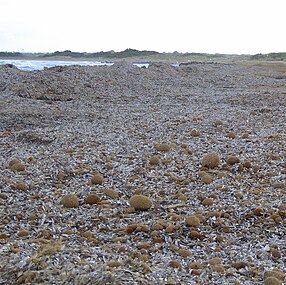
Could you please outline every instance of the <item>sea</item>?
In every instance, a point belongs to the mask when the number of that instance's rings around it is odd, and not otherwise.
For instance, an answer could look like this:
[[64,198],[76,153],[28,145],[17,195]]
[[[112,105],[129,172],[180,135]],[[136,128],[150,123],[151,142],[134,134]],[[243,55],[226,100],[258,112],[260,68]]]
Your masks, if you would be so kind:
[[[15,66],[19,69],[28,71],[37,70],[42,70],[46,68],[57,66],[69,66],[73,65],[90,66],[110,66],[114,64],[113,62],[109,62],[89,61],[73,61],[51,60],[34,60],[14,59],[0,59],[0,65],[7,64],[11,64]],[[135,63],[133,64],[139,67],[144,67],[148,68],[149,64],[147,63]]]

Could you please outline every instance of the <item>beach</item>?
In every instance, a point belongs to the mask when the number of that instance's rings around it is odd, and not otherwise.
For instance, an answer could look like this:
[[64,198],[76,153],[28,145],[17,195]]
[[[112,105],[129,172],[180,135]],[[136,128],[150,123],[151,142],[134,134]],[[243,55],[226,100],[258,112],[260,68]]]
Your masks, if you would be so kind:
[[0,284],[248,284],[281,284],[285,283],[286,223],[286,64],[266,62],[215,63],[211,62],[191,62],[174,66],[167,63],[150,63],[149,68],[141,68],[127,62],[117,62],[110,66],[61,66],[32,71],[22,71],[11,65],[0,65],[0,256]]

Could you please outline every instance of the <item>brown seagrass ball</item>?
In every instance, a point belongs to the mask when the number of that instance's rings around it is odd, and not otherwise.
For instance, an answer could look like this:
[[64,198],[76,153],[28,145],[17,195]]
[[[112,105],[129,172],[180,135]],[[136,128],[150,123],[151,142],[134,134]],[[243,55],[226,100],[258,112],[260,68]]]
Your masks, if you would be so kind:
[[130,206],[134,208],[136,209],[134,210],[148,210],[152,205],[152,201],[147,196],[141,195],[134,195],[130,198],[129,202]]
[[157,151],[167,152],[171,149],[171,145],[169,143],[163,142],[164,143],[155,144],[154,146]]
[[193,227],[199,227],[200,223],[200,219],[197,216],[193,215],[189,215],[191,216],[187,216],[185,220],[185,224],[188,226]]
[[275,277],[271,276],[273,277],[269,277],[264,280],[264,285],[280,285],[282,284],[280,280],[279,280]]
[[100,197],[98,195],[94,194],[88,194],[90,195],[86,196],[85,201],[85,203],[90,205],[95,204],[100,202]]
[[157,156],[152,156],[149,161],[150,165],[158,165],[160,162],[160,158]]
[[204,167],[211,168],[211,169],[216,167],[218,166],[220,162],[220,158],[216,153],[212,152],[208,153],[203,157],[203,158],[201,162],[203,168]]
[[64,195],[61,200],[61,203],[64,207],[69,208],[77,208],[79,205],[79,200],[77,196],[78,195],[72,194],[66,194],[68,195]]
[[228,155],[230,156],[227,156],[226,160],[227,164],[232,165],[236,164],[240,162],[240,159],[236,156],[232,155]]
[[103,184],[104,179],[103,175],[99,174],[96,174],[92,176],[91,180],[91,184]]

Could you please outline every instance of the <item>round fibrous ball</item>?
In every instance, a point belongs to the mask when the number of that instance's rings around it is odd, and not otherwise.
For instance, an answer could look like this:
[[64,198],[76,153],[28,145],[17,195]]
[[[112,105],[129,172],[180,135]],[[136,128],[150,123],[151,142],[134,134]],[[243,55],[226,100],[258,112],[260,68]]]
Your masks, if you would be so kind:
[[63,181],[65,178],[65,173],[61,172],[60,171],[57,175],[57,179],[61,181]]
[[21,163],[20,160],[19,160],[15,158],[16,159],[11,159],[13,160],[9,161],[8,166],[10,169],[14,164]]
[[110,189],[107,189],[103,190],[103,193],[107,196],[113,199],[118,199],[119,197],[119,193],[117,191]]
[[251,162],[248,160],[246,160],[243,164],[244,167],[246,168],[250,168],[251,166]]
[[180,272],[182,270],[182,266],[180,262],[176,260],[171,260],[169,263],[170,267],[175,268],[177,268]]
[[218,166],[220,162],[220,158],[219,157],[216,153],[212,152],[208,153],[203,157],[203,158],[201,162],[202,166],[205,167],[210,168],[214,168]]
[[152,156],[149,161],[150,164],[153,165],[158,165],[160,162],[160,160],[158,156]]
[[212,183],[213,179],[211,175],[207,174],[205,175],[203,175],[201,179],[201,182],[205,184],[208,184]]
[[275,268],[271,271],[265,272],[264,277],[264,279],[266,279],[270,277],[274,277],[281,281],[283,281],[285,278],[285,274],[282,270]]
[[226,137],[229,138],[233,139],[236,138],[236,134],[234,132],[230,132],[226,134]]
[[198,174],[200,178],[201,176],[201,178],[206,175],[207,175],[207,172],[203,171],[199,171]]
[[207,262],[211,265],[217,265],[222,263],[222,262],[221,258],[217,257],[215,257],[211,259]]
[[112,267],[116,267],[125,266],[125,263],[122,261],[111,261],[107,263],[107,266]]
[[281,203],[278,208],[278,212],[281,217],[286,217],[286,204],[285,203]]
[[241,160],[237,157],[233,155],[229,155],[226,159],[226,161],[229,165],[233,165],[239,163],[240,161]]
[[223,122],[221,120],[217,119],[214,121],[213,122],[214,127],[215,126],[219,126],[223,125]]
[[161,151],[168,152],[171,148],[170,144],[166,143],[162,143],[160,144],[155,144],[154,146],[157,151]]
[[260,207],[256,207],[258,208],[255,208],[253,212],[255,214],[253,215],[259,216],[263,215],[264,211],[264,209]]
[[192,255],[191,251],[186,249],[179,249],[178,252],[181,257],[186,258]]
[[88,195],[85,199],[85,203],[87,204],[91,204],[90,205],[98,203],[100,201],[100,197],[98,195],[94,194],[92,194]]
[[20,237],[25,237],[29,235],[30,233],[28,230],[24,229],[20,230],[19,230],[17,235]]
[[13,186],[15,189],[25,191],[28,189],[27,184],[26,186],[25,182],[21,181],[17,181]]
[[202,205],[207,206],[209,206],[213,204],[213,199],[211,198],[206,198],[202,201]]
[[225,273],[225,269],[223,265],[219,264],[215,265],[212,265],[211,268],[213,272],[215,272],[223,274]]
[[199,262],[192,262],[189,264],[189,268],[194,269],[201,269],[202,268],[202,264]]
[[191,132],[191,136],[196,137],[197,137],[201,136],[201,132],[197,129],[193,129]]
[[277,249],[275,248],[271,248],[270,253],[271,251],[272,256],[275,258],[281,258],[282,256],[281,252]]
[[237,261],[239,262],[234,262],[230,265],[233,267],[238,270],[246,267],[249,266],[249,262],[243,261]]
[[64,207],[69,208],[77,208],[79,205],[79,201],[77,195],[73,194],[66,194],[68,195],[64,195],[61,200],[61,203]]
[[19,278],[15,284],[25,284],[29,283],[30,284],[35,284],[35,282],[33,282],[35,277],[36,277],[36,273],[29,270],[28,270],[24,272]]
[[134,210],[147,210],[152,206],[152,202],[147,196],[141,195],[134,195],[130,198],[129,202],[130,206],[134,208],[136,209]]
[[11,165],[10,169],[14,171],[25,171],[25,166],[23,164],[19,163],[14,163],[16,164]]
[[280,285],[282,284],[280,280],[279,280],[275,277],[269,277],[264,280],[264,285]]
[[103,175],[99,174],[96,174],[92,176],[91,181],[92,184],[102,184],[104,180],[104,179]]
[[200,223],[200,219],[196,216],[194,215],[190,215],[192,216],[187,216],[185,220],[185,224],[188,226],[195,227],[199,227]]

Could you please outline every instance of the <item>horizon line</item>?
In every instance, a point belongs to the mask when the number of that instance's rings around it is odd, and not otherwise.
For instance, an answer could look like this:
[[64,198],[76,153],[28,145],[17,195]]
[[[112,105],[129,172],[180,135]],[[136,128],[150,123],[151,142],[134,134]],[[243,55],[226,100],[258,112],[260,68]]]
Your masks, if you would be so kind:
[[281,51],[277,52],[272,52],[264,53],[260,52],[256,53],[229,53],[213,52],[215,53],[201,52],[190,51],[184,52],[180,51],[166,52],[165,51],[161,52],[154,50],[148,50],[146,49],[140,50],[132,48],[127,48],[124,50],[117,51],[113,50],[103,51],[104,50],[98,51],[89,52],[83,51],[74,51],[67,49],[63,50],[47,51],[10,51],[4,50],[6,51],[0,51],[0,53],[8,53],[29,54],[45,54],[62,53],[66,52],[75,53],[85,54],[108,53],[121,53],[127,51],[149,52],[154,52],[160,54],[193,54],[214,55],[256,55],[260,54],[263,55],[279,53],[286,53],[286,52]]

